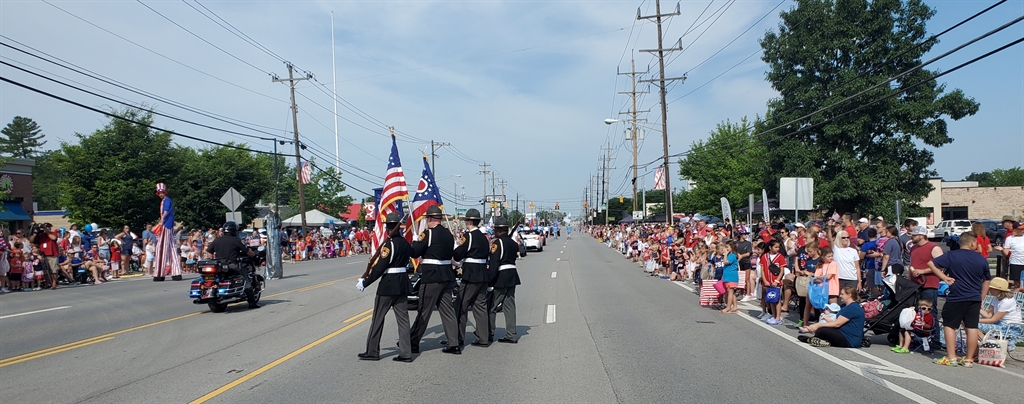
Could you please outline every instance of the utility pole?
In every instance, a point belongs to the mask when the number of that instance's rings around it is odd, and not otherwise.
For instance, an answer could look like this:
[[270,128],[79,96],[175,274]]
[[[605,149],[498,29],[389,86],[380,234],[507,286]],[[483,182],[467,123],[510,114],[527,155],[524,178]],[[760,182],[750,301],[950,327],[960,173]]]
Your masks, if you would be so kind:
[[507,198],[505,198],[505,187],[508,183],[504,180],[500,180],[499,184],[501,188],[501,194],[505,200],[505,202],[502,202],[507,210],[508,206]]
[[601,185],[602,189],[602,205],[604,205],[604,209],[605,217],[604,224],[608,224],[609,210],[609,201],[610,197],[608,188],[609,184],[609,180],[608,171],[614,169],[609,163],[612,159],[610,153],[612,149],[609,143],[608,147],[602,147],[603,151],[605,151],[605,155],[601,157],[602,163],[602,181]]
[[290,89],[290,93],[294,139],[296,166],[297,173],[299,177],[297,183],[299,198],[301,222],[301,228],[303,236],[308,235],[307,230],[305,203],[303,185],[301,178],[302,157],[301,159],[299,132],[297,121],[297,106],[295,100],[295,83],[299,81],[308,80],[312,79],[312,73],[306,72],[306,77],[294,78],[294,67],[291,63],[286,62],[289,75],[289,79],[279,79],[276,75],[272,76],[272,82],[288,82]]
[[660,7],[660,0],[656,0],[656,14],[652,16],[642,16],[639,7],[637,11],[637,19],[654,19],[657,26],[658,38],[658,49],[648,50],[641,50],[642,52],[657,53],[659,62],[659,80],[645,80],[641,82],[658,82],[660,90],[663,148],[663,167],[666,197],[666,220],[669,225],[673,225],[673,199],[671,191],[669,161],[669,152],[667,122],[666,81],[680,80],[685,81],[686,76],[666,79],[664,58],[665,52],[682,51],[681,37],[677,42],[675,47],[667,49],[663,48],[663,33],[662,26],[663,18],[681,15],[678,2],[675,12],[667,14],[661,14]]
[[632,102],[632,109],[627,113],[631,114],[631,128],[627,129],[631,132],[633,165],[632,190],[632,211],[637,211],[637,200],[638,154],[639,131],[637,126],[638,124],[638,113],[643,112],[650,112],[648,111],[637,111],[637,102],[636,95],[647,93],[646,91],[638,92],[636,88],[637,80],[637,75],[649,73],[647,72],[637,72],[635,68],[635,60],[631,60],[631,71],[624,73],[620,72],[619,75],[627,75],[631,76],[632,86],[632,91],[628,92],[619,92],[619,94],[630,94]]
[[482,202],[482,207],[481,212],[487,212],[486,206],[487,202],[487,175],[491,172],[487,169],[490,165],[485,162],[479,165],[484,169],[478,173],[483,175],[484,195]]
[[496,213],[501,211],[496,207],[500,206],[496,200],[495,195],[496,197],[496,182],[495,173],[492,169],[491,174],[491,187],[492,191],[491,194],[493,203],[496,208],[492,209],[493,213],[492,214]]
[[431,153],[430,157],[431,157],[430,163],[431,167],[431,174],[436,177],[435,157],[437,157],[436,152],[437,148],[452,145],[449,143],[436,142],[431,139]]

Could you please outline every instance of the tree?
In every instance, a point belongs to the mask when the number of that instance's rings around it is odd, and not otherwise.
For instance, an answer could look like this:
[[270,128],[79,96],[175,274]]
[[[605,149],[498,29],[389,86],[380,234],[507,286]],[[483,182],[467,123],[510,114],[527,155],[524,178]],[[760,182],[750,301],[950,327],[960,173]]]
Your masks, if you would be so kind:
[[964,181],[977,181],[981,187],[1024,186],[1024,170],[1020,167],[1014,167],[1009,169],[995,169],[991,172],[973,173],[966,177]]
[[762,188],[764,173],[763,159],[766,151],[764,145],[758,143],[753,136],[755,124],[750,124],[745,117],[735,124],[727,120],[717,125],[707,140],[698,140],[692,144],[688,153],[679,163],[679,175],[695,182],[697,186],[683,194],[682,202],[676,210],[680,212],[712,214],[721,214],[721,197],[725,197],[732,203],[746,201],[749,194],[758,194]]
[[59,203],[59,196],[61,192],[60,185],[62,175],[58,165],[61,152],[59,149],[54,151],[45,151],[38,154],[35,158],[35,165],[33,168],[33,199],[37,204],[39,210],[58,210],[62,208]]
[[255,206],[260,196],[273,191],[273,156],[259,155],[235,147],[245,147],[245,144],[228,143],[228,146],[215,146],[197,150],[189,149],[180,150],[181,167],[187,167],[175,179],[166,181],[169,191],[169,195],[175,202],[176,220],[193,227],[218,227],[224,223],[228,208],[220,202],[221,197],[231,188],[235,188],[246,200],[237,208],[246,222],[256,217],[258,211]]
[[[762,58],[770,67],[766,77],[780,96],[769,101],[765,128],[770,128],[798,120],[763,135],[759,140],[767,149],[764,183],[771,193],[777,193],[780,177],[814,177],[816,203],[836,210],[891,216],[895,199],[906,201],[912,205],[926,196],[932,189],[927,179],[935,174],[930,168],[934,160],[932,152],[918,147],[917,142],[935,148],[950,143],[945,117],[958,120],[978,112],[979,104],[957,89],[948,92],[933,79],[935,72],[923,69],[911,72],[875,89],[867,90],[915,67],[936,42],[930,41],[918,46],[927,36],[926,23],[935,12],[919,0],[800,0],[795,8],[781,13],[781,22],[777,32],[767,32],[760,42],[764,52]],[[862,91],[866,93],[805,120],[796,119]],[[898,96],[880,100],[894,92],[893,88],[908,88]]]
[[338,217],[348,212],[350,206],[353,200],[350,196],[341,194],[347,189],[341,182],[341,173],[332,166],[323,171],[315,170],[311,177],[311,182],[304,185],[304,194],[307,209],[318,209],[332,216]]
[[39,153],[39,149],[47,142],[45,141],[39,142],[45,135],[41,133],[41,130],[36,122],[29,118],[19,116],[15,116],[12,121],[7,126],[0,130],[3,136],[0,136],[0,152],[18,158],[32,158]]
[[[155,184],[160,182],[169,183],[173,194],[173,181],[181,170],[183,149],[171,146],[171,133],[153,131],[146,127],[113,117],[108,124],[91,134],[75,134],[80,144],[62,142],[60,153],[53,155],[59,176],[59,189],[58,205],[67,208],[69,218],[76,222],[94,222],[116,228],[126,224],[138,230],[148,223],[154,223],[159,217],[159,201],[154,194]],[[152,123],[152,112],[133,108],[114,111],[115,115],[148,125]]]

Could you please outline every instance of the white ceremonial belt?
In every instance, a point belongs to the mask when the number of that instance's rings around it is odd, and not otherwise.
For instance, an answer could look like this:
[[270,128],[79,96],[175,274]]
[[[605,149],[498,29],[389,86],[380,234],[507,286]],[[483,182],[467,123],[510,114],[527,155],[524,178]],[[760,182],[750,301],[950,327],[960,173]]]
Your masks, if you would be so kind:
[[391,274],[402,273],[406,273],[408,268],[404,267],[395,267],[393,268],[388,268],[386,272],[386,273]]
[[473,258],[465,258],[464,261],[465,263],[482,264],[486,264],[488,263],[487,259]]
[[420,264],[433,265],[451,265],[451,260],[445,260],[427,259],[423,259]]
[[516,266],[511,264],[504,264],[506,265],[501,265],[499,268],[499,270],[516,269]]

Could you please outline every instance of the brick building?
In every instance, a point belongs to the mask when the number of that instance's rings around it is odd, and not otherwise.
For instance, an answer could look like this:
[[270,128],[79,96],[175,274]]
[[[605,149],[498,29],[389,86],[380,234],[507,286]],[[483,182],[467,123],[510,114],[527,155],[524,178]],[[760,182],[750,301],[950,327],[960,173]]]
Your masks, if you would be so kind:
[[8,197],[3,202],[3,210],[0,214],[0,221],[7,225],[8,229],[26,229],[30,225],[34,211],[32,173],[36,161],[29,159],[14,158],[0,169],[0,188],[8,192]]
[[1011,216],[1019,220],[1024,218],[1024,187],[980,187],[977,181],[943,181],[939,178],[930,180],[934,188],[931,194],[922,201],[922,206],[931,209],[935,218],[942,220],[965,219],[994,219],[999,220],[1006,216]]

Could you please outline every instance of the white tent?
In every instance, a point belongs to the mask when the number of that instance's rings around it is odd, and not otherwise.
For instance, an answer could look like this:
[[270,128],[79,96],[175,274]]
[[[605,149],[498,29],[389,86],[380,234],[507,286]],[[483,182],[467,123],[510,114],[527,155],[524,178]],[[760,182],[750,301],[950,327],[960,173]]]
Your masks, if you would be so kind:
[[[334,225],[340,227],[348,223],[343,220],[333,217],[318,210],[314,209],[306,212],[306,222],[307,226],[316,227],[329,227],[333,221]],[[282,221],[282,227],[297,227],[302,226],[302,222],[301,215],[298,214]]]

